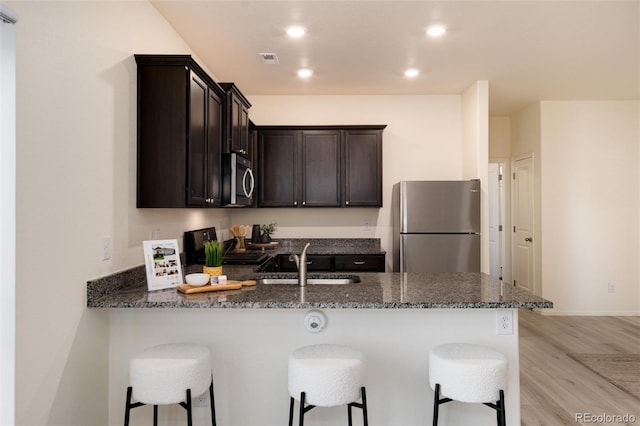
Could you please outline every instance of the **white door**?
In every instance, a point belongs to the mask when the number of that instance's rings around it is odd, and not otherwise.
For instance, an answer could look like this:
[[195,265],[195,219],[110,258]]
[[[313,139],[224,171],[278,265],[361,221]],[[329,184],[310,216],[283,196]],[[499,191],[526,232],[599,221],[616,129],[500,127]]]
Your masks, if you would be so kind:
[[504,205],[503,166],[499,163],[489,163],[488,173],[489,173],[488,193],[489,199],[489,244],[490,266],[490,275],[495,278],[503,279],[504,252],[503,231],[503,203]]
[[534,282],[534,243],[533,238],[534,232],[533,228],[534,220],[534,181],[533,160],[531,156],[515,160],[512,167],[513,189],[512,206],[513,224],[513,270],[514,284],[535,294]]

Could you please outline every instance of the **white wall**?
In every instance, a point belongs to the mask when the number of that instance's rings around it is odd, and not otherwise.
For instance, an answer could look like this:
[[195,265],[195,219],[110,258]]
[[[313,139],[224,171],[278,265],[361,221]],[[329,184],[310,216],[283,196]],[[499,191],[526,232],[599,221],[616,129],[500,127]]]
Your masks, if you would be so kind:
[[489,225],[488,164],[489,137],[488,130],[489,87],[487,80],[476,82],[466,89],[462,95],[462,179],[481,179],[481,272],[490,273]]
[[[638,315],[640,311],[640,253],[639,208],[640,178],[639,171],[640,120],[639,101],[584,102],[556,102],[546,101],[541,103],[541,164],[542,274],[543,296],[554,302],[553,314],[614,315]],[[615,293],[608,293],[608,283],[615,283]]]
[[[150,230],[159,229],[159,238],[179,238],[184,230],[202,225],[229,226],[228,210],[136,210],[135,204],[136,114],[136,68],[133,53],[190,53],[190,49],[148,2],[7,2],[20,18],[16,28],[17,91],[17,151],[16,346],[16,423],[22,425],[102,425],[107,423],[108,373],[108,312],[85,309],[85,283],[89,279],[142,263],[141,240],[148,239]],[[101,261],[100,238],[111,236],[113,256],[110,261]]]
[[13,23],[16,19],[13,13],[0,4],[0,75],[0,425],[10,425],[14,423],[15,413],[14,407],[15,367],[15,231],[15,196],[16,172],[15,161],[16,157],[15,90],[16,67],[15,62],[15,28]]
[[[381,243],[388,253],[387,266],[391,270],[392,235],[391,192],[393,184],[401,180],[462,179],[461,110],[461,95],[404,96],[253,96],[249,94],[248,98],[252,104],[251,117],[255,124],[284,125],[342,124],[387,124],[383,137],[383,206],[380,210],[375,208],[313,209],[265,209],[234,211],[233,218],[235,222],[247,224],[277,222],[279,227],[274,237],[336,237],[381,238]],[[366,220],[370,224],[367,231],[363,225]]]

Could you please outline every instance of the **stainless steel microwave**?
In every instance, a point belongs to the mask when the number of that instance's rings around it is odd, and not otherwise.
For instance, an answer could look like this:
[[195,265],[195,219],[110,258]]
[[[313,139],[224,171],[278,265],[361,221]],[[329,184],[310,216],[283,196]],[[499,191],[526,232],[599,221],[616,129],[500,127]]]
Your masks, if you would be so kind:
[[223,155],[223,182],[222,204],[227,207],[242,206],[249,206],[253,204],[253,194],[255,186],[255,181],[251,166],[251,162],[235,153]]

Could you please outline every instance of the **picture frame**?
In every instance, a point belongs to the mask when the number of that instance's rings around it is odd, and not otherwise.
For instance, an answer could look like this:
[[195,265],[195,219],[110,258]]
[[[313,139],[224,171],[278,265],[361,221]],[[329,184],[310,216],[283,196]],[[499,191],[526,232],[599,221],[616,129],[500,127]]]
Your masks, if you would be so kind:
[[160,290],[170,288],[175,288],[179,284],[183,283],[183,279],[178,242],[175,238],[167,240],[151,240],[143,241],[143,246],[148,289],[150,291]]

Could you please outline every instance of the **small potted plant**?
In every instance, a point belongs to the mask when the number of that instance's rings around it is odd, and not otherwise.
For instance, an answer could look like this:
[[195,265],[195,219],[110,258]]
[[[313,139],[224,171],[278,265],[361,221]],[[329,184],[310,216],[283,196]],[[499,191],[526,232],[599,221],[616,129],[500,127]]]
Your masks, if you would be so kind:
[[203,268],[203,272],[208,274],[211,276],[218,276],[222,275],[222,264],[224,252],[224,242],[220,241],[205,241],[204,245],[205,251],[205,265]]
[[275,233],[276,228],[276,224],[270,223],[272,224],[265,224],[261,225],[261,232],[262,230],[261,239],[260,243],[271,243],[271,234]]

